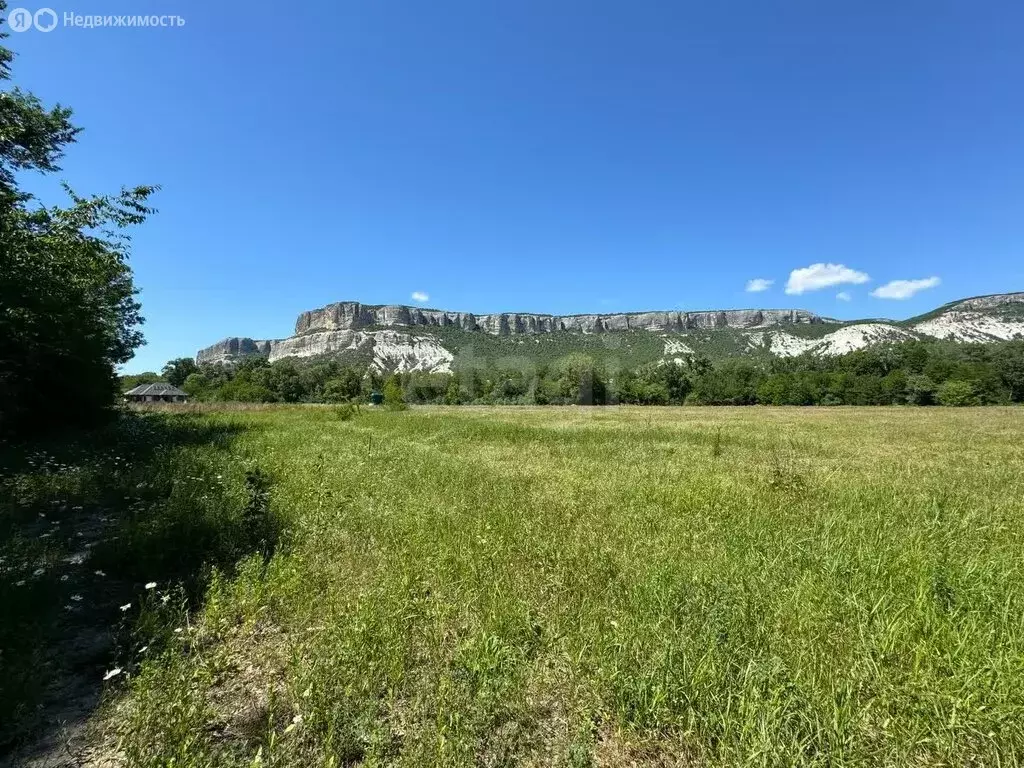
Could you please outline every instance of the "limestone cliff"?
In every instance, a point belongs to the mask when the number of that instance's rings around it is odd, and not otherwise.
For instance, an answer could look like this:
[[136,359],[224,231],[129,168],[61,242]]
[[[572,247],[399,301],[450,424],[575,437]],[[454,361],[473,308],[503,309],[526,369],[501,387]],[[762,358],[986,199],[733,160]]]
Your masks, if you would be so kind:
[[775,310],[750,309],[689,312],[663,311],[611,314],[553,315],[526,313],[504,313],[479,315],[398,305],[367,305],[356,302],[339,302],[322,308],[301,313],[296,321],[295,330],[296,336],[314,331],[399,326],[451,327],[500,335],[530,334],[563,331],[589,333],[631,330],[673,330],[759,327],[768,325],[831,322],[808,311],[795,309]]
[[300,358],[350,354],[360,355],[380,371],[402,371],[425,370],[443,372],[448,370],[454,356],[433,338],[416,336],[391,330],[368,331],[330,330],[297,335],[283,340],[256,340],[245,338],[228,338],[198,352],[197,363],[217,363],[232,362],[248,356],[266,356],[271,362],[284,358]]
[[999,294],[975,297],[956,302],[948,308],[964,311],[972,310],[977,311],[991,310],[1000,307],[1004,307],[1008,305],[1017,305],[1024,304],[1024,292],[1019,292],[1015,293]]
[[357,302],[341,302],[299,314],[293,336],[279,340],[228,338],[197,353],[199,363],[229,362],[257,354],[272,360],[321,356],[357,356],[380,370],[449,370],[456,356],[443,346],[439,329],[450,328],[474,334],[477,348],[512,340],[516,345],[556,344],[567,334],[611,334],[598,337],[604,342],[620,341],[621,332],[646,331],[664,338],[664,358],[675,359],[679,354],[699,351],[693,345],[709,338],[731,338],[734,354],[758,354],[765,351],[777,357],[800,354],[835,355],[870,346],[929,337],[981,343],[1024,338],[1024,292],[967,298],[944,306],[931,313],[898,323],[882,320],[842,322],[797,309],[758,309],[691,312],[663,311],[612,314],[553,315],[526,313],[473,314],[397,305],[368,305]]
[[276,342],[269,340],[256,340],[244,337],[229,337],[199,351],[196,357],[198,363],[213,362],[225,362],[248,356],[270,356],[271,346]]
[[[388,328],[406,329],[448,327],[500,336],[543,334],[556,332],[597,333],[634,330],[669,331],[758,328],[789,324],[835,323],[810,312],[796,309],[760,309],[689,312],[663,311],[612,314],[554,315],[525,313],[471,314],[398,305],[368,305],[357,302],[339,302],[322,308],[301,313],[296,322],[294,336],[281,340],[258,340],[242,337],[227,338],[196,353],[198,363],[230,362],[247,356],[260,355],[274,360],[286,357],[304,357],[365,349],[368,344],[386,349],[416,349],[415,357],[428,361],[434,370],[450,361],[433,348],[438,342],[429,337],[393,333],[385,339],[377,329]],[[400,360],[408,353],[398,352]]]

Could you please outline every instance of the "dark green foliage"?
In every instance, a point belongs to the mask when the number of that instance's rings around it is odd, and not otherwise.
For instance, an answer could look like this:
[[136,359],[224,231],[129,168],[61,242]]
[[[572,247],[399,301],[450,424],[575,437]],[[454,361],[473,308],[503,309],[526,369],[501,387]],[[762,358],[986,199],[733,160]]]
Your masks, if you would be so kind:
[[431,404],[564,405],[568,404],[711,405],[985,405],[1024,402],[1024,340],[978,345],[916,341],[866,349],[835,357],[735,358],[714,362],[703,354],[687,355],[678,360],[644,364],[631,368],[577,352],[549,363],[507,358],[496,364],[482,361],[456,368],[453,373],[405,372],[390,374],[386,384],[377,370],[334,361],[307,363],[284,360],[271,364],[261,358],[249,358],[236,365],[205,365],[184,379],[183,388],[196,399],[213,401],[346,403],[369,401],[370,393],[387,388],[394,403]]
[[137,374],[119,376],[120,388],[122,392],[126,392],[138,386],[164,381],[160,374],[150,371]]
[[461,398],[460,389],[457,381],[453,378],[449,382],[445,392],[444,400],[444,404],[449,405],[457,405],[461,403]]
[[555,366],[555,390],[561,401],[583,405],[600,405],[606,402],[607,390],[606,385],[607,375],[604,369],[588,356],[575,352],[562,360]]
[[177,387],[181,387],[189,376],[198,371],[198,367],[193,359],[187,358],[178,358],[170,361],[162,368],[162,376],[165,381]]
[[992,365],[1002,383],[1006,387],[1013,402],[1024,402],[1024,341],[1013,341],[1002,345],[994,351]]
[[358,400],[362,394],[362,375],[348,366],[332,377],[325,380],[321,390],[324,402],[345,402]]
[[583,334],[572,332],[556,332],[536,335],[500,336],[445,327],[430,328],[430,332],[446,348],[455,353],[454,370],[461,371],[476,368],[514,368],[551,366],[575,353],[580,353],[609,368],[634,368],[661,357],[664,349],[664,340],[658,335],[643,330],[593,334]]
[[756,388],[759,371],[753,364],[738,360],[728,360],[709,371],[695,376],[692,390],[687,399],[689,403],[700,405],[748,405],[757,402]]
[[926,375],[920,374],[916,374],[908,377],[906,388],[905,390],[907,402],[916,405],[929,405],[934,404],[937,386],[934,381]]
[[[0,95],[0,349],[0,431],[37,432],[51,427],[95,423],[109,413],[119,389],[114,366],[126,362],[143,340],[137,326],[142,322],[127,260],[127,239],[119,230],[142,222],[152,210],[145,203],[155,188],[142,186],[110,197],[81,198],[65,187],[71,202],[64,208],[43,206],[18,187],[16,174],[27,171],[54,172],[66,146],[73,142],[79,130],[70,123],[71,111],[59,106],[47,111],[37,97],[14,88]],[[0,46],[0,80],[9,80],[12,53]],[[74,401],[73,409],[54,405]],[[6,4],[0,0],[0,16],[5,15]]]

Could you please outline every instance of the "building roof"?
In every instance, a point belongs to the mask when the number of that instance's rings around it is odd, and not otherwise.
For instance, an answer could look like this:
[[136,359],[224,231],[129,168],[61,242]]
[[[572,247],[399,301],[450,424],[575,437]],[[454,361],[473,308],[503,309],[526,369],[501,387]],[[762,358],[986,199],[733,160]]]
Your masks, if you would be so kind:
[[176,387],[167,383],[153,383],[149,384],[140,385],[126,392],[125,395],[140,396],[144,395],[149,396],[187,396],[187,393]]

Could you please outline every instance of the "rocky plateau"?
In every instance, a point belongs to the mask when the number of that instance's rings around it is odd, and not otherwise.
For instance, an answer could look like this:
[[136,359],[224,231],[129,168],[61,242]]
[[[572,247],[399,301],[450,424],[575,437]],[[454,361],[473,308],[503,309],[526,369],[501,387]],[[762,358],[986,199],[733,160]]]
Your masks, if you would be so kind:
[[[272,362],[283,358],[342,357],[359,354],[381,371],[420,370],[442,372],[450,370],[455,354],[445,347],[438,331],[446,329],[498,337],[556,334],[616,334],[630,332],[654,332],[665,339],[664,359],[674,359],[693,350],[689,338],[729,334],[742,340],[748,353],[764,352],[781,357],[801,354],[838,355],[876,344],[893,343],[918,338],[937,338],[963,342],[987,342],[1024,338],[1024,292],[970,298],[949,304],[930,313],[905,321],[876,320],[844,322],[799,309],[740,309],[701,311],[657,311],[611,314],[554,315],[527,313],[476,314],[398,305],[369,305],[356,302],[339,302],[299,314],[293,335],[282,339],[264,340],[232,336],[197,352],[198,363],[230,363],[249,356],[265,356]],[[813,335],[799,329],[819,328]]]

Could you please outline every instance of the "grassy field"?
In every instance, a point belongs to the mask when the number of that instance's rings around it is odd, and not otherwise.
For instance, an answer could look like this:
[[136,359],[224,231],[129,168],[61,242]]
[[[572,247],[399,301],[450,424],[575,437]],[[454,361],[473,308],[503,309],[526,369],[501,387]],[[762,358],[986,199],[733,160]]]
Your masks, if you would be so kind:
[[[6,634],[1,721],[30,723],[35,710],[51,711],[54,686],[80,673],[51,665],[50,681],[39,673],[76,624],[114,627],[112,646],[85,667],[102,699],[92,716],[79,758],[86,764],[114,758],[127,765],[486,765],[582,766],[675,765],[1017,765],[1024,752],[1024,409],[438,408],[367,412],[343,421],[331,407],[277,407],[242,411],[157,414],[126,420],[140,448],[129,455],[84,446],[70,458],[53,451],[31,463],[7,461],[0,600],[22,630]],[[82,564],[62,567],[69,547],[99,509],[110,519]],[[40,540],[39,511],[46,505],[67,515],[66,535]],[[98,607],[81,617],[62,609],[70,589]]]

